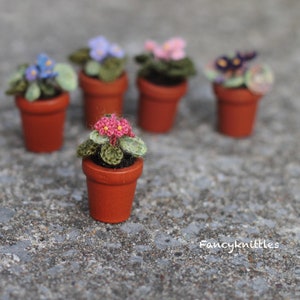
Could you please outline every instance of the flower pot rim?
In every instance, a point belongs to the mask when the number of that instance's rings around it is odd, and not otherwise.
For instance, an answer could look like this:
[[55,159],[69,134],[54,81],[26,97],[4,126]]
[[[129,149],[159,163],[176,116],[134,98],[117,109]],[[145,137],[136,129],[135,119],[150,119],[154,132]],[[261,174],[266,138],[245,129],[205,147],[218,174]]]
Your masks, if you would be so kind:
[[138,78],[137,76],[137,84],[140,90],[144,93],[154,98],[158,98],[158,101],[164,101],[162,100],[169,101],[174,101],[174,98],[178,98],[175,100],[177,101],[186,94],[187,89],[188,85],[188,81],[186,80],[176,85],[171,86],[157,85],[153,83],[152,83],[144,78],[139,76]]
[[127,167],[115,169],[111,168],[107,168],[96,164],[89,158],[83,158],[82,161],[82,168],[85,175],[91,179],[95,181],[110,185],[115,185],[126,184],[134,181],[141,176],[143,167],[143,158],[137,158],[135,162],[131,165]]
[[121,83],[125,80],[126,81],[128,80],[128,76],[126,71],[125,71],[116,79],[112,81],[106,82],[99,79],[97,79],[93,77],[91,77],[85,74],[83,70],[80,70],[79,73],[79,79],[80,85],[84,84],[85,83],[92,86],[98,87],[115,85]]
[[47,99],[39,99],[35,101],[28,101],[25,97],[21,95],[16,95],[15,100],[16,104],[19,109],[25,112],[33,114],[47,114],[58,111],[63,110],[69,105],[70,100],[70,96],[68,92],[62,92],[61,94],[55,97]]
[[221,84],[213,83],[213,90],[218,100],[217,101],[230,103],[238,105],[241,104],[246,104],[250,102],[257,101],[258,101],[265,95],[261,94],[256,94],[251,91],[247,88],[231,88],[225,87]]

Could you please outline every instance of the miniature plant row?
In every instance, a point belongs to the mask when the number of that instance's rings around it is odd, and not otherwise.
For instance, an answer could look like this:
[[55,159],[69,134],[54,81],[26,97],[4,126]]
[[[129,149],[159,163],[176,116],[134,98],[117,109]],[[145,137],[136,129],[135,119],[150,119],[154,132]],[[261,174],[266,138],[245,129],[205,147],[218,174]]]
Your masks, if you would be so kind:
[[[64,91],[71,91],[77,88],[77,76],[74,70],[68,64],[57,63],[46,54],[42,53],[37,58],[35,63],[19,65],[9,81],[8,95],[22,95],[29,101],[52,98]],[[179,83],[196,74],[195,64],[186,54],[186,43],[182,38],[176,37],[168,40],[161,44],[151,40],[147,40],[144,45],[144,52],[134,57],[135,61],[140,67],[137,75],[155,84],[171,86]],[[205,66],[204,73],[209,80],[228,88],[247,88],[254,93],[264,94],[270,90],[273,82],[273,73],[267,65],[261,64],[249,65],[258,54],[254,52],[242,52],[238,51],[232,54],[220,56]],[[119,45],[112,43],[102,36],[98,36],[89,40],[87,46],[79,49],[69,55],[70,61],[79,65],[87,76],[106,82],[112,82],[124,73],[127,59],[125,52]]]

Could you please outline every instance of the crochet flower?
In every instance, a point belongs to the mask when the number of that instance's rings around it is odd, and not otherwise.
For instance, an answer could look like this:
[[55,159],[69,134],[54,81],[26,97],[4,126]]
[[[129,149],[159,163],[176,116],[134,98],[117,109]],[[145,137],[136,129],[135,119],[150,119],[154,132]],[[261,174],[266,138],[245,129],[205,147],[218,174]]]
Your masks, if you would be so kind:
[[115,146],[117,142],[118,139],[125,135],[130,137],[134,137],[134,134],[131,126],[127,120],[123,118],[117,118],[115,114],[111,114],[113,115],[103,117],[94,125],[94,129],[98,131],[100,135],[108,137],[111,145]]
[[236,56],[243,60],[244,61],[249,61],[253,59],[257,56],[257,52],[255,51],[243,52],[237,51]]
[[33,81],[37,79],[38,75],[38,70],[36,66],[35,65],[31,65],[26,69],[25,74],[25,78],[29,81]]
[[125,56],[125,52],[124,51],[119,45],[115,44],[111,44],[108,51],[110,56],[118,58],[123,58]]
[[53,72],[53,69],[55,65],[55,61],[48,56],[47,54],[43,53],[42,53],[38,55],[37,60],[37,68],[40,70],[39,74],[39,78],[44,79],[57,77],[55,76],[59,75],[55,72]]
[[154,41],[148,41],[145,43],[145,47],[148,51],[152,52],[155,58],[165,60],[180,60],[185,58],[186,56],[184,49],[186,45],[185,41],[181,38],[175,37],[177,38],[172,38],[168,40],[161,45],[157,45]]
[[185,40],[180,37],[175,37],[170,39],[166,42],[170,45],[171,48],[175,50],[175,49],[179,50],[180,49],[184,49],[186,47],[186,43]]
[[104,60],[107,56],[108,52],[108,46],[99,46],[95,48],[92,48],[90,51],[90,57],[96,61],[100,62]]
[[144,45],[144,49],[147,51],[152,52],[155,51],[153,50],[157,48],[157,43],[155,41],[151,40],[147,40]]
[[94,130],[95,128],[99,133],[99,134],[104,136],[111,137],[114,135],[115,131],[115,126],[114,121],[112,118],[108,117],[102,117],[99,121],[98,120],[94,126]]
[[177,49],[173,51],[170,54],[170,58],[173,60],[179,60],[183,59],[186,55],[185,51],[181,49]]
[[132,137],[134,137],[134,133],[132,132],[132,128],[128,121],[126,119],[122,118],[118,120],[116,120],[115,126],[115,136],[119,138],[125,135]]
[[230,69],[234,71],[240,69],[243,65],[243,59],[237,56],[233,57],[230,61]]
[[103,61],[107,56],[109,51],[110,45],[110,44],[106,38],[102,36],[98,36],[89,40],[88,44],[90,49],[90,57],[95,60],[99,62]]
[[47,54],[43,53],[42,53],[38,55],[37,60],[37,65],[40,70],[49,70],[53,69],[54,65],[55,65],[55,61],[48,56]]
[[226,56],[221,56],[217,58],[215,62],[215,66],[217,70],[224,72],[228,71],[230,67],[230,59]]
[[158,45],[155,49],[154,47],[153,54],[157,59],[168,60],[169,58],[168,52],[164,50],[164,49],[159,46]]
[[92,49],[100,47],[108,47],[109,43],[107,39],[103,36],[98,36],[96,37],[95,37],[89,40],[88,43],[89,48]]

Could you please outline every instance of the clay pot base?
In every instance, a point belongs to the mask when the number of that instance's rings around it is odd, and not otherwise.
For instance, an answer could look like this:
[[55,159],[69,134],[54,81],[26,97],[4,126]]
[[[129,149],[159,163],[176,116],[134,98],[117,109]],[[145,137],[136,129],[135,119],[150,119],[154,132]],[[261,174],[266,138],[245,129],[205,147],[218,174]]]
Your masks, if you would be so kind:
[[81,71],[79,74],[79,82],[83,92],[84,118],[84,123],[88,128],[92,128],[93,126],[103,115],[115,113],[116,115],[121,116],[123,108],[123,96],[127,89],[128,85],[128,78],[126,72],[119,78],[112,82],[104,82],[86,75]]
[[218,131],[223,134],[229,136],[237,138],[242,138],[250,136],[253,132],[259,99],[263,96],[251,93],[248,89],[244,88],[238,89],[229,88],[225,88],[220,85],[214,84],[213,88],[215,93],[218,100],[217,104],[218,116]]
[[187,90],[187,82],[185,81],[178,85],[174,86],[161,86],[155,85],[149,82],[142,78],[138,78],[137,83],[140,93],[139,105],[138,114],[138,125],[143,129],[150,132],[157,133],[164,133],[170,131],[173,125],[176,115],[177,111],[177,107],[180,100],[185,94]]
[[25,145],[28,151],[41,153],[43,152],[47,153],[55,151],[61,148],[63,143],[63,135],[66,112],[67,107],[69,104],[69,93],[63,93],[60,95],[51,99],[39,100],[32,102],[30,102],[20,96],[16,96],[16,104],[20,111]]
[[140,157],[134,164],[129,167],[118,169],[108,169],[97,165],[89,159],[83,159],[82,164],[83,171],[86,176],[88,193],[89,208],[91,217],[96,220],[106,223],[120,223],[126,221],[130,216],[133,201],[136,187],[137,179],[141,176],[143,167],[143,161]]

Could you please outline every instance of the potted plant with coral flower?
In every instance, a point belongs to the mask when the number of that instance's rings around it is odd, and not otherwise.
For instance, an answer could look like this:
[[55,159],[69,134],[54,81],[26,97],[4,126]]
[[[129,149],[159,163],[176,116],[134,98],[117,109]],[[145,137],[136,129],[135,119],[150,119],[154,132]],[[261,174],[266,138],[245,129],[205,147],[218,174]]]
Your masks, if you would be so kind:
[[79,64],[82,68],[79,74],[79,83],[83,91],[85,118],[85,124],[90,127],[102,116],[106,114],[110,114],[114,113],[118,115],[122,115],[123,103],[123,98],[128,86],[128,78],[125,69],[126,58],[124,50],[116,44],[110,42],[103,36],[98,36],[88,41],[88,47],[82,48],[72,53],[68,58],[74,63]]
[[6,94],[15,96],[16,104],[20,111],[26,148],[30,151],[35,152],[50,152],[60,149],[63,143],[63,131],[67,106],[69,105],[69,92],[77,88],[77,76],[75,72],[69,65],[62,63],[57,63],[45,53],[37,55],[37,61],[33,64],[23,64],[18,67],[16,72],[11,77],[9,83],[9,88],[6,92]]
[[135,61],[141,66],[138,73],[137,84],[140,92],[138,119],[138,124],[145,130],[156,133],[161,133],[169,131],[172,128],[177,111],[177,107],[180,100],[187,92],[187,77],[194,75],[195,71],[194,65],[190,58],[186,56],[185,50],[186,42],[181,38],[172,38],[160,45],[151,40],[146,41],[144,47],[145,53],[135,56]]
[[257,55],[256,51],[242,53],[238,51],[233,55],[224,55],[219,57],[205,67],[204,72],[207,78],[213,82],[213,89],[217,98],[218,112],[218,128],[220,132],[226,135],[239,138],[251,135],[253,131],[259,99],[270,90],[274,80],[272,71],[267,65],[257,64],[251,66],[250,63]]
[[93,126],[94,130],[90,134],[88,139],[78,146],[77,152],[78,156],[83,158],[82,163],[83,172],[86,176],[90,214],[94,219],[100,221],[108,223],[117,223],[122,222],[128,219],[130,215],[136,187],[137,179],[141,176],[143,167],[143,159],[140,157],[144,156],[147,150],[145,143],[133,133],[130,123],[125,119],[112,114],[101,117]]

